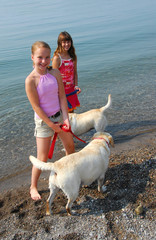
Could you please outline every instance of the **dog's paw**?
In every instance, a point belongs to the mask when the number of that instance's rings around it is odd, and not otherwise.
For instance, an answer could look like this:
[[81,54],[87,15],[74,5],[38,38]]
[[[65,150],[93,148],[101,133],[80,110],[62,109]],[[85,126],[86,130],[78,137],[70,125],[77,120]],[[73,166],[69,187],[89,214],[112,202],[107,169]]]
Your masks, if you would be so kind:
[[102,187],[98,186],[98,191],[102,193],[106,192],[107,191],[107,187],[103,185]]
[[103,185],[101,189],[103,193],[107,191],[107,187]]
[[52,214],[48,211],[46,211],[46,216],[50,216]]
[[69,216],[71,216],[72,215],[71,210],[72,209],[66,208],[67,214]]
[[82,188],[87,188],[89,186],[87,185],[82,185]]

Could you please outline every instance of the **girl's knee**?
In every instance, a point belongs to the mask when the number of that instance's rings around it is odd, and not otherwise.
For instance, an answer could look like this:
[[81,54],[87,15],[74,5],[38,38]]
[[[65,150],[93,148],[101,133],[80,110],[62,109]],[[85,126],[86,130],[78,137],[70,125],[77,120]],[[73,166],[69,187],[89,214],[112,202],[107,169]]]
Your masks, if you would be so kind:
[[75,147],[73,138],[71,134],[66,134],[68,133],[64,134],[61,136],[60,134],[60,137],[64,146],[64,147],[66,151],[66,153],[67,155],[75,152]]
[[75,152],[75,148],[74,141],[69,141],[65,144],[66,146],[65,145],[66,153],[67,155]]
[[67,155],[75,152],[75,148],[74,144],[70,144],[72,143],[68,144],[67,148],[66,146],[66,151]]

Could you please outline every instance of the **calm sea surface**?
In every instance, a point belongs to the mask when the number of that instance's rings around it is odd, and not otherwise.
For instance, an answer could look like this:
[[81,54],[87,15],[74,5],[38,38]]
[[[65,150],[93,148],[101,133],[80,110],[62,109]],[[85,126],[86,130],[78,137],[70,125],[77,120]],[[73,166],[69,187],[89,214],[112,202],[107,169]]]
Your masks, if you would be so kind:
[[33,112],[25,94],[24,82],[26,77],[32,70],[32,64],[30,56],[31,52],[31,45],[37,40],[42,40],[48,42],[51,47],[53,53],[56,47],[57,38],[59,33],[65,30],[69,32],[73,38],[78,58],[78,72],[79,82],[82,92],[79,96],[81,106],[76,112],[80,112],[106,105],[108,93],[112,93],[112,108],[107,112],[107,116],[109,124],[108,128],[109,132],[116,136],[123,131],[130,131],[151,129],[156,127],[156,13],[156,0],[96,0],[76,1],[70,0],[66,1],[60,0],[47,0],[43,1],[37,0],[9,0],[7,1],[1,0],[0,15],[0,122],[1,129],[0,133],[1,155],[0,153],[1,177],[5,177],[16,172],[21,171],[30,165],[27,157],[31,154],[36,154],[35,138],[33,136],[34,127],[33,118]]

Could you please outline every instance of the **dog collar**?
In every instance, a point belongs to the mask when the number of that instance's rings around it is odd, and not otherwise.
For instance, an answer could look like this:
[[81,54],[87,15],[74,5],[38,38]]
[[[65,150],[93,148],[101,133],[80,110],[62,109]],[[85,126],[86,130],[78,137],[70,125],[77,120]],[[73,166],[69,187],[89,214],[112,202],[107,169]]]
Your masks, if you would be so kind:
[[106,144],[107,142],[107,144],[109,148],[109,143],[106,139],[99,137],[93,139],[98,139],[105,140]]

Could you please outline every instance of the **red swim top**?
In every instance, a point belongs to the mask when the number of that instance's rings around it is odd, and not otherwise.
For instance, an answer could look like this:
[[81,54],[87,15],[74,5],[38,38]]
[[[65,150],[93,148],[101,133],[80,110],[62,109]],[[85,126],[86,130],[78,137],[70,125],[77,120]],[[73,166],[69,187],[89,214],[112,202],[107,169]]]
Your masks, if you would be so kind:
[[59,55],[61,62],[59,69],[59,70],[61,74],[65,89],[65,90],[70,88],[74,86],[74,63],[72,59],[71,58],[69,59],[62,59],[60,55]]

